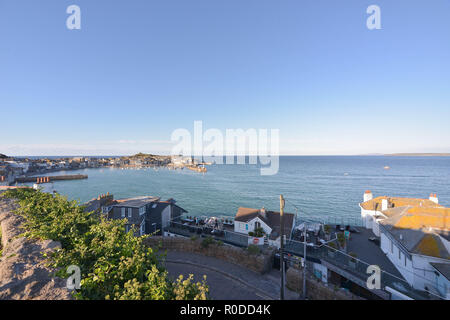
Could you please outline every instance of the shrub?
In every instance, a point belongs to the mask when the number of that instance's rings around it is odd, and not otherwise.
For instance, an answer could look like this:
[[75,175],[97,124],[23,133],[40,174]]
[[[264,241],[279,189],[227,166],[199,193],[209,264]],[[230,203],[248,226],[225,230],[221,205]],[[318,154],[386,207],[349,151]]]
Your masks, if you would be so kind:
[[334,242],[330,242],[328,245],[333,252],[337,250],[337,246]]
[[201,245],[204,249],[205,248],[209,247],[209,245],[214,244],[215,241],[214,240],[211,236],[208,236],[202,240]]
[[250,244],[249,246],[248,244],[247,250],[250,254],[257,255],[261,253],[261,249],[256,245]]
[[346,246],[345,245],[346,240],[344,235],[342,232],[337,234],[337,239],[339,243],[341,246],[342,247]]
[[351,252],[350,251],[349,256],[351,256],[350,261],[355,262],[356,262],[356,260],[357,254],[353,252]]
[[263,237],[265,233],[263,228],[261,227],[257,227],[259,228],[255,228],[254,235],[256,237]]
[[68,266],[73,265],[79,266],[81,271],[81,289],[74,292],[74,296],[78,299],[207,299],[208,288],[204,279],[202,283],[194,283],[191,276],[184,280],[180,278],[174,282],[170,280],[166,271],[160,263],[161,256],[151,248],[144,245],[143,241],[146,237],[135,237],[132,232],[125,233],[126,219],[120,220],[107,220],[90,212],[85,212],[83,207],[74,201],[70,201],[59,195],[54,196],[29,189],[16,189],[5,192],[4,196],[18,199],[19,207],[16,213],[24,217],[25,236],[38,239],[50,239],[61,242],[62,248],[49,255],[50,266],[58,270],[57,275],[61,277],[67,277],[66,271]]

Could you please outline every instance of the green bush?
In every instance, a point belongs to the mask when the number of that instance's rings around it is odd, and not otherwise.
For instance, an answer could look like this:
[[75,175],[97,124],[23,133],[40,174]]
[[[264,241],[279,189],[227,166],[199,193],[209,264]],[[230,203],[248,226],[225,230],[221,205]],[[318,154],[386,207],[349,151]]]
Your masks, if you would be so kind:
[[170,280],[166,271],[160,263],[162,257],[156,252],[142,243],[145,237],[134,237],[134,229],[126,234],[125,229],[126,219],[120,220],[107,220],[90,212],[85,212],[83,207],[78,205],[77,201],[70,201],[59,195],[54,196],[29,189],[16,189],[5,192],[4,196],[17,199],[20,205],[16,213],[24,217],[25,236],[38,239],[50,239],[61,242],[62,248],[52,253],[49,257],[50,265],[58,271],[57,275],[64,278],[68,276],[66,272],[68,266],[73,265],[79,266],[81,271],[81,289],[76,291],[73,295],[78,299],[188,299],[207,299],[208,289],[205,281],[194,283],[192,275],[185,280],[181,277],[174,281]]
[[263,237],[265,233],[263,228],[261,227],[257,227],[259,228],[255,228],[254,233],[254,237]]
[[341,246],[342,247],[346,246],[345,245],[346,240],[344,235],[345,234],[341,232],[337,234],[337,239],[339,243]]
[[261,253],[261,248],[256,245],[250,244],[249,246],[248,244],[247,250],[250,254],[257,255]]
[[353,252],[351,252],[350,251],[349,256],[351,256],[350,261],[355,262],[356,262],[356,260],[357,254]]
[[204,248],[210,247],[208,246],[215,243],[215,241],[212,236],[208,236],[202,240],[201,245]]

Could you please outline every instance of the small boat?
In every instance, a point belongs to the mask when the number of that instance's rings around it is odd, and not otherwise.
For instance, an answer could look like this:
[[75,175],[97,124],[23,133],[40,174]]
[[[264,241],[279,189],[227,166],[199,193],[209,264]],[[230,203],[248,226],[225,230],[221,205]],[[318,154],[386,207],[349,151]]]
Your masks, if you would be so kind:
[[391,168],[388,166],[384,166],[385,171],[386,170],[389,170]]

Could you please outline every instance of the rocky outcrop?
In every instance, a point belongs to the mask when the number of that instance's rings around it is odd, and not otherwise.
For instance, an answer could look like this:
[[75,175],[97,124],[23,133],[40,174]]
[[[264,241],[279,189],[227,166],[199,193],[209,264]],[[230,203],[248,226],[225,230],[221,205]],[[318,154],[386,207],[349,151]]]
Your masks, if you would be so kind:
[[66,300],[71,299],[70,293],[66,287],[66,280],[60,278],[54,277],[54,271],[47,267],[45,258],[43,254],[48,253],[56,248],[60,247],[60,243],[51,240],[41,241],[28,239],[20,235],[25,231],[22,228],[23,219],[12,212],[18,206],[13,200],[2,198],[0,193],[0,218],[1,236],[0,277],[0,300],[8,299],[13,300],[31,299],[36,300]]

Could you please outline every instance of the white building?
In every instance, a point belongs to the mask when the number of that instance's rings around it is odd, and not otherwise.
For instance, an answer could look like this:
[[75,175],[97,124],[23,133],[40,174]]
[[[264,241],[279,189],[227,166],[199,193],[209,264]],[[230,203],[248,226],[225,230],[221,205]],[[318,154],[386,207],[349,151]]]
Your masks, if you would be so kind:
[[[364,193],[364,202],[360,203],[362,217],[365,227],[372,230],[376,236],[380,237],[380,245],[382,250],[410,285],[419,290],[424,290],[448,299],[450,295],[450,288],[445,270],[449,267],[441,267],[446,265],[450,266],[450,209],[439,205],[437,195],[432,193],[428,199],[389,197],[385,196],[374,198],[369,190]],[[442,270],[443,275],[436,269],[436,265]]]
[[[267,243],[279,247],[279,240],[281,232],[280,219],[280,213],[266,210],[265,208],[259,209],[248,208],[240,207],[234,219],[234,231],[238,233],[248,234],[254,231],[261,227],[265,234],[264,238],[267,238]],[[295,215],[290,213],[284,213],[284,236],[289,239],[295,225]],[[263,244],[262,242],[257,244]]]

